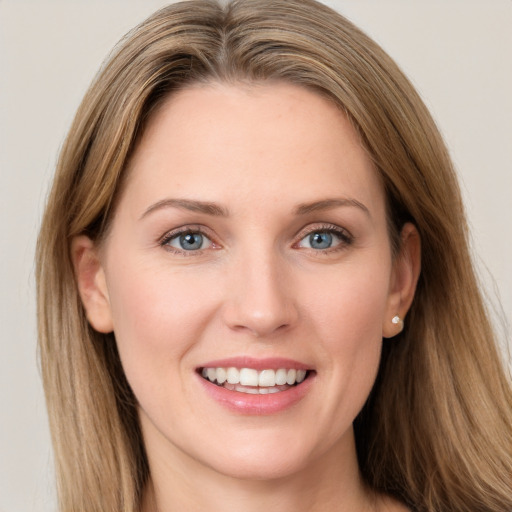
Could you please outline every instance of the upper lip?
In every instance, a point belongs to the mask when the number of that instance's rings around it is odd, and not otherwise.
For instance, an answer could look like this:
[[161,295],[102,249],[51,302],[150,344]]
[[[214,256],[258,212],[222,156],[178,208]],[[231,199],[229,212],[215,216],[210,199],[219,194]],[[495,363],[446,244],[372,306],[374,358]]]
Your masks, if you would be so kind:
[[281,368],[288,369],[295,369],[312,370],[311,366],[292,359],[276,357],[268,358],[255,358],[247,356],[239,356],[235,357],[227,358],[207,362],[201,365],[199,368],[226,368],[230,367],[241,368],[249,368],[257,370],[273,369],[276,370]]

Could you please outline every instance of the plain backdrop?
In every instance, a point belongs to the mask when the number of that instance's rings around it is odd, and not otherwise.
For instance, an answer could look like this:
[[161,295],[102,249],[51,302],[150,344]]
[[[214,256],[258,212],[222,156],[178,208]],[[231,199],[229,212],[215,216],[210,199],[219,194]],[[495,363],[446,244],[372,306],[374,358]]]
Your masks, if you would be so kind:
[[[34,247],[42,210],[58,152],[79,102],[104,57],[123,34],[165,2],[160,0],[0,0],[0,366],[0,512],[55,511],[52,475],[52,460],[44,401],[37,367],[33,261]],[[375,38],[397,61],[416,86],[436,119],[446,139],[460,176],[472,231],[475,257],[492,306],[503,324],[512,321],[512,0],[332,0],[327,3],[339,10]],[[504,352],[510,343],[510,331],[500,327]]]

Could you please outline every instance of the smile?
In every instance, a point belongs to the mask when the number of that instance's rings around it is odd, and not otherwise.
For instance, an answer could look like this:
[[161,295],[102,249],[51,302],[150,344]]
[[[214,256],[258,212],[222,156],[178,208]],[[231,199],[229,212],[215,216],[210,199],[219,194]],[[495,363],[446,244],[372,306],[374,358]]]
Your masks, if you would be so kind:
[[213,383],[230,391],[251,394],[265,394],[278,393],[289,389],[303,382],[308,377],[308,371],[303,369],[283,368],[275,369],[264,369],[260,371],[252,368],[220,367],[203,367],[200,372],[203,378]]

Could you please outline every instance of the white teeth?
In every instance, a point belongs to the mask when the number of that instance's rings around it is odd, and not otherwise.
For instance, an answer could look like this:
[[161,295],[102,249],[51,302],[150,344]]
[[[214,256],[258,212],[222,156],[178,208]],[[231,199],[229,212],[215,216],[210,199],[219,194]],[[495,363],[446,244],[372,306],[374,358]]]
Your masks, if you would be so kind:
[[240,371],[240,384],[244,386],[258,386],[258,371],[253,369],[247,368],[242,368]]
[[273,387],[275,384],[275,371],[270,369],[268,370],[264,370],[259,373],[258,385],[260,386],[267,387]]
[[243,392],[250,394],[259,394],[259,393],[258,389],[254,388],[245,387],[241,385],[236,385],[235,388],[236,391]]
[[285,369],[278,369],[275,373],[275,384],[278,385],[283,385],[287,383],[287,370]]
[[215,368],[208,368],[207,373],[207,377],[210,381],[214,381],[215,380],[217,376],[217,372]]
[[227,373],[226,369],[222,368],[217,368],[216,371],[216,379],[219,384],[220,384],[224,383],[227,379]]
[[287,373],[287,380],[286,380],[288,385],[292,385],[296,380],[296,370],[294,369],[290,369]]
[[226,383],[223,387],[231,391],[235,391],[250,394],[267,394],[278,393],[286,390],[290,387],[286,385],[281,386],[269,387],[249,387],[243,386],[239,384],[234,385],[232,384]]
[[240,380],[240,373],[238,369],[231,367],[227,369],[227,382],[230,384],[238,384]]
[[201,373],[204,378],[230,389],[238,385],[242,386],[259,387],[263,394],[268,392],[271,393],[280,391],[279,387],[286,386],[290,386],[303,382],[307,374],[307,370],[285,369],[281,368],[276,370],[271,369],[267,369],[260,371],[250,368],[243,368],[239,369],[234,367],[225,368],[219,367],[215,368],[211,367],[202,369]]
[[304,370],[297,370],[296,378],[296,382],[299,383],[300,383],[304,380],[306,375],[306,371]]

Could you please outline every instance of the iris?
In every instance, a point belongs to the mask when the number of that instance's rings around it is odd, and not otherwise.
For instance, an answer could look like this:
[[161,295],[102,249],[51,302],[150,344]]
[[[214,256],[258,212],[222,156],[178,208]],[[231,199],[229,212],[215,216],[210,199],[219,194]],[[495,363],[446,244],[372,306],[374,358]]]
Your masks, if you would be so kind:
[[201,248],[203,244],[203,235],[199,233],[186,233],[179,236],[179,243],[180,247],[184,250],[196,250]]
[[310,247],[316,249],[326,249],[332,246],[333,237],[331,233],[327,232],[315,232],[309,235],[309,239]]

